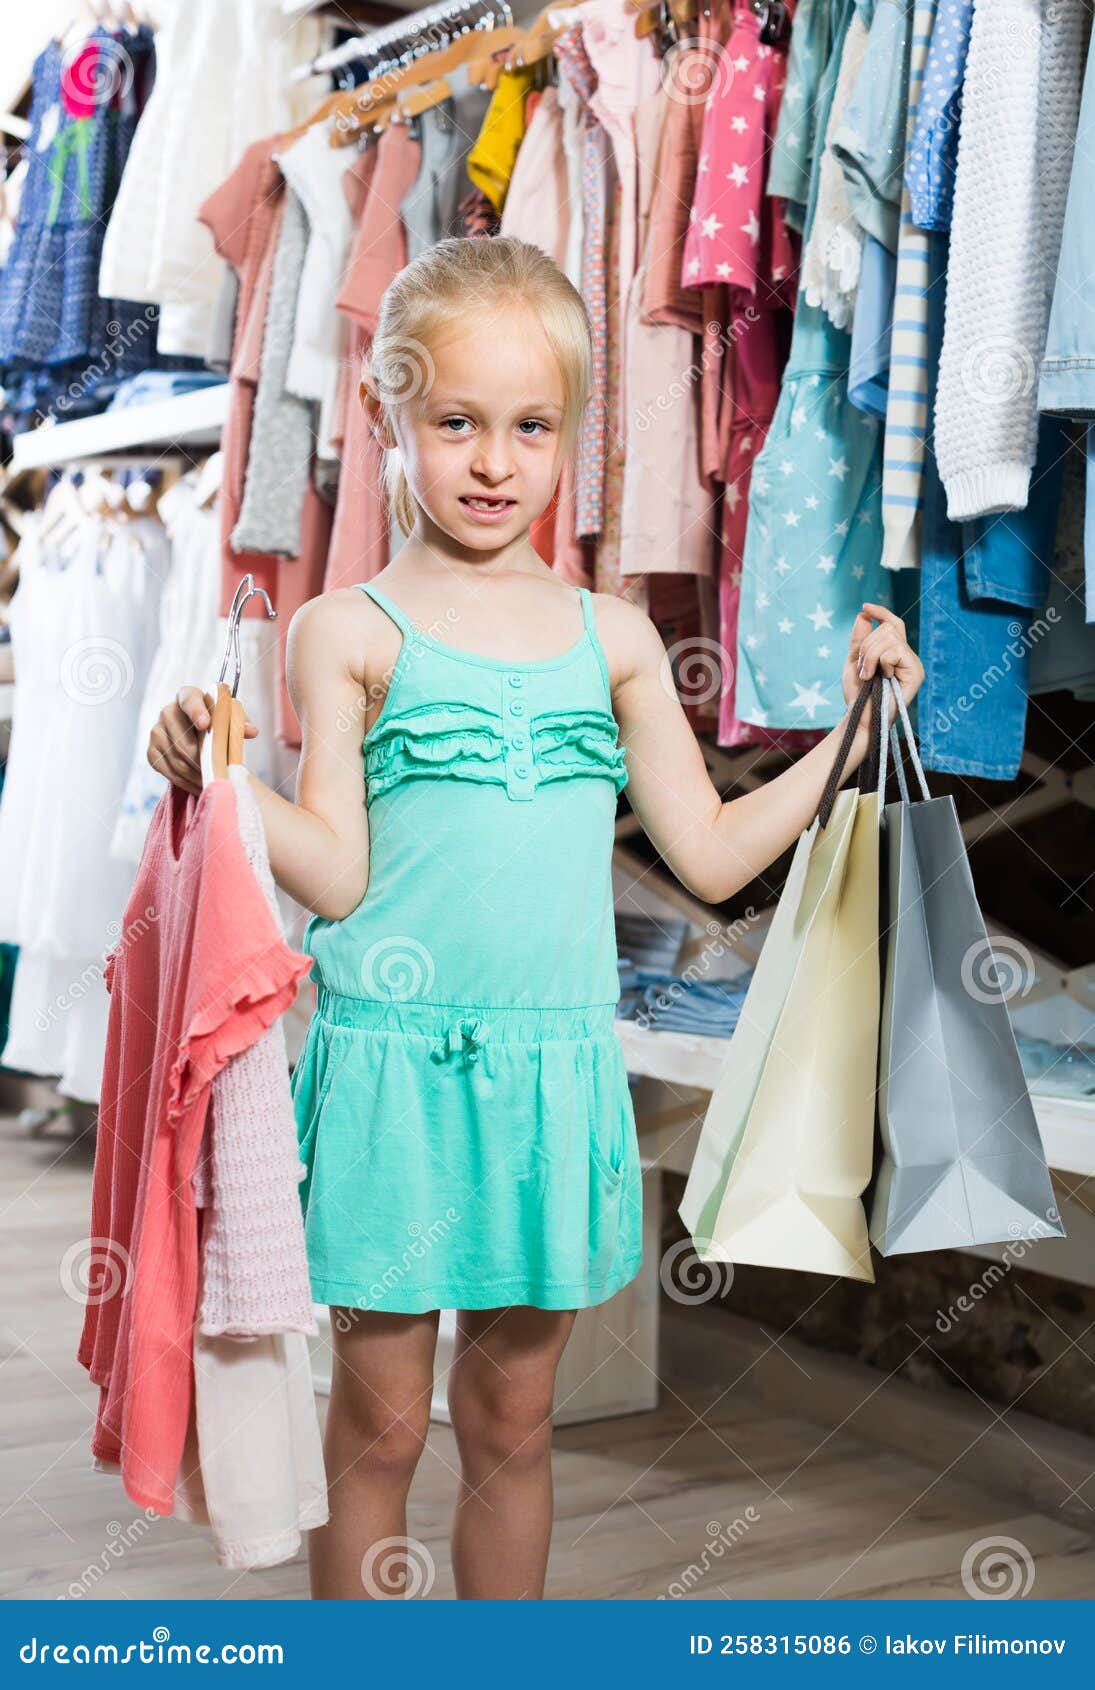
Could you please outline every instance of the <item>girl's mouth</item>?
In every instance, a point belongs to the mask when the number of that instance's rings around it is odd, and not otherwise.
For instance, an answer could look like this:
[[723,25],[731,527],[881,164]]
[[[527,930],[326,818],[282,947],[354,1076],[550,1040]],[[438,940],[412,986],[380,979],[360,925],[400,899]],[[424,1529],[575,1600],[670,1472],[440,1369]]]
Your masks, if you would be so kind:
[[461,496],[459,501],[475,519],[483,521],[497,520],[506,515],[515,505],[517,501],[505,497]]

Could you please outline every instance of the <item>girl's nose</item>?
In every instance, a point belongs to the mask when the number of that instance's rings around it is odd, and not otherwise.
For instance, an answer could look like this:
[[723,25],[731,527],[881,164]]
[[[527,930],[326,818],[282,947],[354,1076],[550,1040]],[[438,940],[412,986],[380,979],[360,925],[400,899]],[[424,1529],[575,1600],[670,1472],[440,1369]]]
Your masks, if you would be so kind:
[[503,441],[492,438],[488,435],[482,435],[479,441],[479,446],[473,462],[473,470],[492,482],[498,482],[509,476],[513,470],[512,457],[507,446]]

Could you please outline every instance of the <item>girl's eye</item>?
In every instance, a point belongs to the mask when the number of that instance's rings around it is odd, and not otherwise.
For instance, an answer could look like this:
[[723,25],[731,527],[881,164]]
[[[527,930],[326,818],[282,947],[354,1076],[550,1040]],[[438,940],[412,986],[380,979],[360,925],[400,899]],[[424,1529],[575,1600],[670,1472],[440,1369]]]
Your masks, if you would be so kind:
[[524,419],[519,426],[523,428],[529,427],[540,432],[545,432],[547,429],[547,424],[537,419]]
[[443,419],[441,426],[443,429],[447,429],[455,433],[459,433],[459,428],[454,428],[450,425],[458,425],[466,423],[470,420],[468,418],[456,416]]

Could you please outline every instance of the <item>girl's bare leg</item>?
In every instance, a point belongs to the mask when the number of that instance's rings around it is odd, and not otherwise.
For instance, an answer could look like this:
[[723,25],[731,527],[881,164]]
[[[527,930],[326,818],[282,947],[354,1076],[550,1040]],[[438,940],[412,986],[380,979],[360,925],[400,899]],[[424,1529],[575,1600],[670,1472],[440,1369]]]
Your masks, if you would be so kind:
[[459,1312],[453,1362],[448,1383],[448,1400],[461,1461],[461,1479],[453,1526],[452,1552],[456,1593],[460,1599],[542,1599],[553,1517],[551,1465],[552,1409],[557,1366],[575,1319],[576,1310],[548,1311],[522,1305],[503,1309]]
[[405,1559],[398,1544],[384,1550],[384,1540],[406,1538],[406,1498],[428,1431],[438,1320],[437,1311],[412,1316],[332,1307],[333,1374],[324,1445],[330,1507],[329,1523],[307,1534],[312,1599],[367,1599],[404,1596]]

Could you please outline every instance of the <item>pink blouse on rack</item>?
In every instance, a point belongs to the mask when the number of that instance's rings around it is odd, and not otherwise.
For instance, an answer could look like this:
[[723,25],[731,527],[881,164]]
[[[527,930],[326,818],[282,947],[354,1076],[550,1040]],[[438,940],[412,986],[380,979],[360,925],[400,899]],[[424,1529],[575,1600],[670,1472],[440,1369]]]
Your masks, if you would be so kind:
[[406,263],[406,238],[398,209],[418,173],[421,146],[404,124],[391,124],[370,151],[373,155],[350,189],[361,194],[356,231],[344,281],[335,305],[350,319],[347,380],[344,391],[339,490],[324,584],[325,591],[372,578],[386,566],[389,556],[387,507],[383,491],[383,453],[369,426],[359,395],[361,359],[376,327],[381,298],[389,282]]

